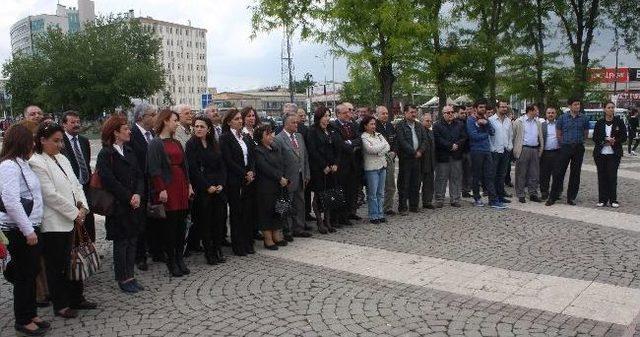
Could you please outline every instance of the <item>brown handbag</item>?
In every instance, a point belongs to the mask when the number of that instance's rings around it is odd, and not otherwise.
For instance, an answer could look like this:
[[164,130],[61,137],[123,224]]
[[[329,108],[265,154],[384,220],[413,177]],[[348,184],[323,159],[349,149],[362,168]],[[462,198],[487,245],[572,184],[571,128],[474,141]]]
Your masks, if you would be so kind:
[[90,196],[89,199],[91,203],[90,208],[92,212],[100,215],[107,216],[111,215],[113,213],[114,197],[111,193],[104,189],[100,177],[96,169],[92,174],[90,180],[89,187],[88,191]]

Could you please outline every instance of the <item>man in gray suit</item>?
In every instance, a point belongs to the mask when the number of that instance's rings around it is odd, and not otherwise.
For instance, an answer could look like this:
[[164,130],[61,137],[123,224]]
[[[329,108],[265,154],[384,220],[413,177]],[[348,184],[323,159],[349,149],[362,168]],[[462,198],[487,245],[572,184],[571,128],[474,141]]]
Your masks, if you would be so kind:
[[308,155],[303,136],[297,132],[298,126],[298,116],[294,113],[290,113],[283,116],[283,130],[276,136],[275,143],[281,152],[283,161],[286,163],[285,168],[285,176],[290,182],[288,188],[293,206],[293,211],[289,218],[285,227],[285,237],[291,235],[295,237],[309,237],[313,235],[309,232],[305,230],[305,219],[304,190],[306,185],[310,179],[310,173]]

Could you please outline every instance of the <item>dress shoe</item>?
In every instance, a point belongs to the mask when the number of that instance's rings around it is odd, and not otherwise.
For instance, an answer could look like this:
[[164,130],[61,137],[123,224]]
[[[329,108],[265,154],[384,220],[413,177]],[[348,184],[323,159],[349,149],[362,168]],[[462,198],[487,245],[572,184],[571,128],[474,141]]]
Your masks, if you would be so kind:
[[139,290],[137,291],[144,291],[145,289],[145,287],[140,284],[135,278],[132,282],[134,286]]
[[190,274],[190,270],[187,267],[185,263],[183,258],[179,256],[177,256],[176,263],[177,266],[183,275],[187,275]]
[[329,228],[341,228],[345,227],[341,224],[337,222],[333,223],[331,223],[331,227]]
[[208,251],[206,252],[205,253],[205,259],[207,264],[210,265],[217,265],[218,263],[215,256],[214,252]]
[[41,336],[45,335],[48,330],[49,332],[49,328],[45,328],[38,326],[35,330],[31,330],[22,325],[18,324],[14,325],[15,330],[21,334],[21,335],[30,336]]
[[434,207],[437,208],[443,208],[443,203],[441,202],[436,202]]
[[362,220],[362,217],[361,217],[356,214],[350,214],[348,217],[349,220],[354,220],[358,221]]
[[148,265],[145,259],[144,261],[137,262],[137,268],[142,271],[147,271],[148,269]]
[[348,219],[346,219],[341,222],[339,223],[342,225],[347,226],[351,226],[355,225]]
[[509,199],[503,198],[499,198],[500,202],[505,203],[511,203],[511,200]]
[[281,240],[283,241],[275,241],[275,244],[281,247],[287,246],[288,244],[289,243],[285,240]]
[[215,258],[218,263],[226,263],[226,259],[223,254],[221,249],[219,248],[218,247],[215,251]]
[[233,252],[235,256],[239,256],[242,257],[247,256],[247,253],[243,250],[233,250]]
[[305,238],[312,237],[312,234],[310,232],[302,231],[303,232],[294,233],[293,236],[296,237],[300,237]]
[[567,200],[567,204],[573,206],[577,205],[576,204],[574,200]]
[[166,262],[166,258],[165,258],[164,254],[160,255],[155,255],[152,257],[152,261],[155,262],[160,262],[164,263]]
[[388,210],[384,212],[386,216],[387,215],[392,216],[396,214],[396,212],[392,210]]
[[504,186],[513,187],[514,187],[513,183],[509,182],[504,184],[506,185]]
[[314,217],[314,216],[310,214],[306,214],[305,217],[305,221],[316,221],[316,217]]
[[92,310],[97,308],[97,303],[88,301],[86,300],[84,300],[79,303],[73,304],[70,306],[72,309],[79,310]]
[[285,234],[284,237],[285,240],[289,242],[293,242],[294,240],[293,236],[289,234]]
[[472,198],[472,195],[468,192],[463,192],[462,195],[463,198]]
[[428,204],[423,205],[423,208],[428,209],[433,209],[435,208],[433,204],[430,203]]
[[265,242],[264,244],[264,248],[270,250],[274,250],[274,251],[279,249],[277,244],[267,245]]
[[318,232],[321,234],[328,234],[328,228],[322,224],[318,226]]
[[384,218],[379,219],[379,222],[382,223],[386,223],[387,221],[387,219],[383,217]]
[[264,237],[262,233],[260,232],[258,232],[254,234],[254,240],[259,241],[265,240],[264,239]]
[[186,249],[182,255],[184,257],[190,257],[192,254],[190,250]]
[[555,200],[554,200],[550,198],[548,199],[547,200],[545,204],[547,206],[553,206],[551,205],[555,204]]
[[399,210],[398,212],[400,216],[406,216],[408,215],[408,211],[404,209],[403,210]]
[[548,195],[544,194],[541,195],[541,200],[547,200],[548,199]]
[[378,224],[380,223],[379,219],[372,219],[368,221],[372,224]]
[[541,202],[542,200],[536,195],[531,195],[529,199],[531,200],[529,201],[536,202]]
[[526,198],[524,197],[519,197],[518,200],[520,203],[526,203]]
[[77,311],[73,309],[69,308],[68,308],[64,310],[60,312],[61,311],[56,311],[55,314],[56,317],[61,317],[67,319],[76,318],[78,315]]
[[451,203],[451,206],[454,207],[458,208],[462,206],[461,205],[459,202],[455,202]]
[[247,247],[245,250],[247,254],[255,254],[256,252],[253,246],[249,246],[251,247]]
[[119,287],[124,293],[133,294],[138,292],[139,291],[137,287],[133,284],[133,281],[128,281],[130,282],[123,283],[119,283]]
[[231,245],[230,241],[226,238],[224,238],[221,243],[222,246],[227,247],[231,247]]
[[417,208],[412,208],[411,207],[410,212],[415,213],[420,213],[420,210]]

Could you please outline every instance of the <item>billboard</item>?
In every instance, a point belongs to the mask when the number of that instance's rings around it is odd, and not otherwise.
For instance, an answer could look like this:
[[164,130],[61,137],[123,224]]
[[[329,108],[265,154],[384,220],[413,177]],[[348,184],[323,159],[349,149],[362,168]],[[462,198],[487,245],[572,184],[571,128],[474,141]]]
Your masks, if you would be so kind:
[[630,78],[630,69],[638,70],[636,68],[621,67],[617,69],[617,75],[615,68],[589,68],[589,81],[597,83],[612,83],[616,82],[616,77],[618,83],[624,83],[629,82]]

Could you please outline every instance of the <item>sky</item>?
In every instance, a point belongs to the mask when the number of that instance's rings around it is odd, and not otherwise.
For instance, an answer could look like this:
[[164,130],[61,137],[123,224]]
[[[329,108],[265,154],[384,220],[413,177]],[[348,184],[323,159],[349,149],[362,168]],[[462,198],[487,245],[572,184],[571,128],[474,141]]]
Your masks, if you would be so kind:
[[[251,12],[249,7],[256,0],[94,0],[97,15],[127,12],[132,8],[137,16],[150,16],[158,20],[186,24],[190,21],[193,26],[207,29],[208,85],[222,91],[249,89],[282,84],[281,65],[282,32],[261,33],[254,40],[250,39],[251,31]],[[333,67],[332,57],[325,46],[303,41],[293,38],[294,77],[301,80],[305,73],[310,73],[317,82],[331,81],[334,68],[336,83],[347,79],[346,60],[337,58]],[[11,55],[9,29],[16,21],[29,15],[44,14],[55,14],[57,0],[2,0],[2,11],[0,11],[0,62],[4,63]],[[602,59],[602,64],[613,67],[615,54],[610,51],[612,38],[609,34],[601,34],[596,37],[591,58]],[[621,53],[620,66],[640,67],[640,61],[631,55]],[[77,0],[58,0],[62,5],[77,7]]]

